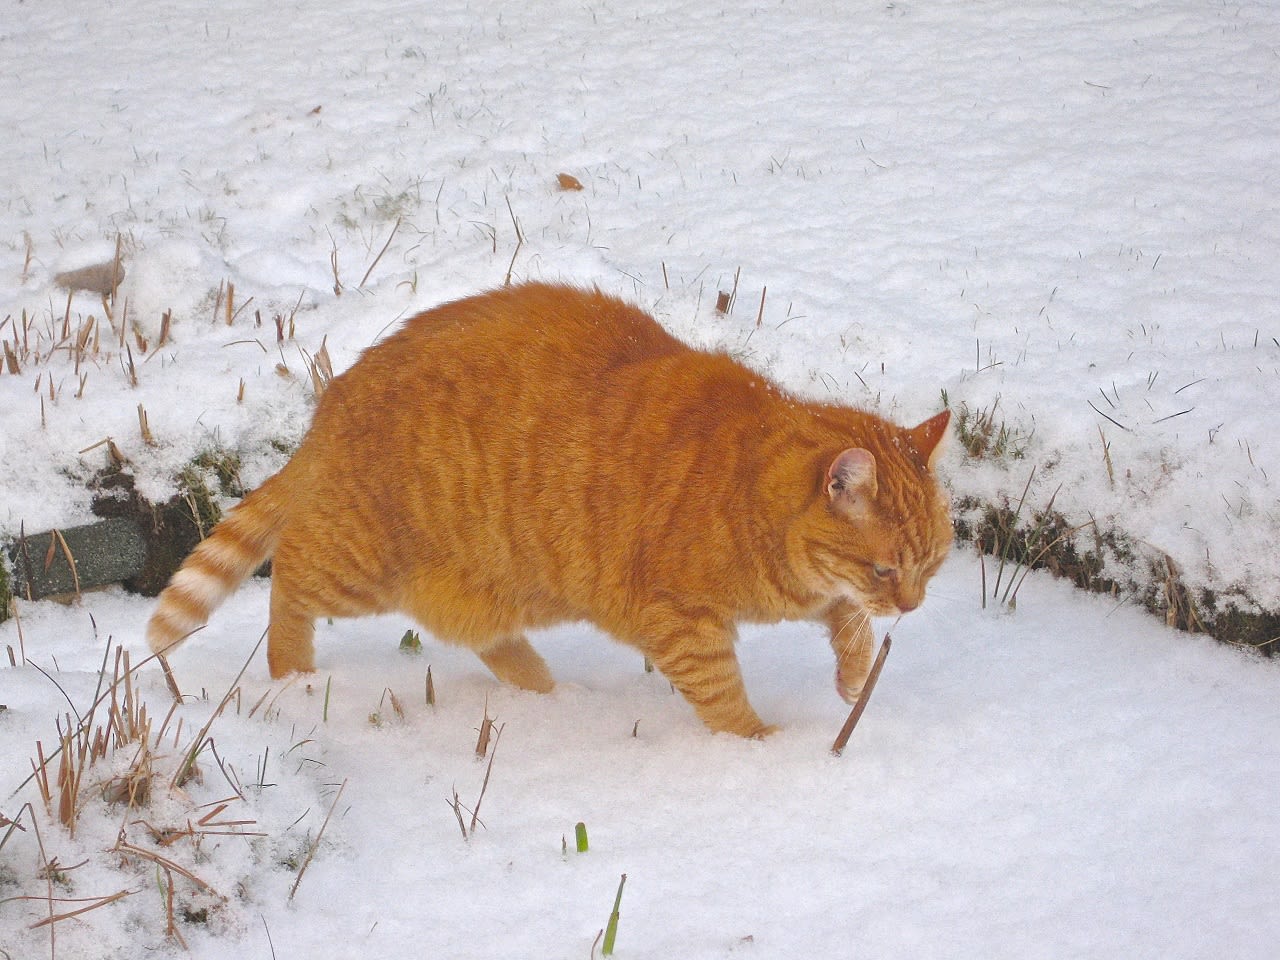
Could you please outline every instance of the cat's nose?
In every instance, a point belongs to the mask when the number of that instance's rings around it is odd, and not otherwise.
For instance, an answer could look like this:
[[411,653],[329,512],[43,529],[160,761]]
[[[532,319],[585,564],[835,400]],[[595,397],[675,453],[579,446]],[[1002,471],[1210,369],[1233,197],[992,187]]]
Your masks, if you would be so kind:
[[921,603],[923,599],[923,590],[908,590],[906,591],[900,591],[896,600],[896,604],[900,613],[905,614],[910,612],[917,608]]

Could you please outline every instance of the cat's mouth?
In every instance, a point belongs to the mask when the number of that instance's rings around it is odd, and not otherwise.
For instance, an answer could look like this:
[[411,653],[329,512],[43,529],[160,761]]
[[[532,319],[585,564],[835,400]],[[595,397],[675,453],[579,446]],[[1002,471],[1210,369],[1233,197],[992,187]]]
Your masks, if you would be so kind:
[[837,593],[842,597],[855,603],[872,616],[881,617],[895,617],[899,618],[909,612],[916,607],[902,605],[894,601],[875,596],[869,596],[852,583],[842,580],[833,579],[833,585]]
[[889,603],[869,602],[863,601],[863,605],[866,610],[874,616],[885,617],[900,617],[911,611],[895,604]]

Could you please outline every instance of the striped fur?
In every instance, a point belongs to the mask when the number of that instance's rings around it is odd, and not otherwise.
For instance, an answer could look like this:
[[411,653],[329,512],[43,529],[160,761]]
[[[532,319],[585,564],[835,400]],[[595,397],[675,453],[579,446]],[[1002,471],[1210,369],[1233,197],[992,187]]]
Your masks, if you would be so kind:
[[588,620],[649,656],[712,729],[754,737],[768,731],[747,700],[733,646],[738,622],[809,618],[830,630],[841,696],[855,698],[870,666],[870,615],[894,615],[915,608],[951,543],[950,518],[932,467],[949,418],[945,412],[909,430],[849,407],[801,402],[728,356],[689,349],[642,312],[600,292],[531,283],[451,303],[413,318],[329,385],[302,446],[282,471],[244,500],[193,554],[162,595],[147,632],[153,650],[169,649],[195,628],[264,558],[274,558],[267,660],[273,676],[314,669],[314,619],[397,610],[413,616],[440,639],[468,646],[503,680],[537,692],[552,689],[551,672],[523,636],[527,630],[567,620]]
[[249,576],[273,554],[278,538],[282,515],[275,495],[281,484],[282,472],[251,493],[217,525],[211,535],[197,546],[160,595],[158,604],[147,626],[147,642],[154,653],[167,653],[207,622],[212,612]]

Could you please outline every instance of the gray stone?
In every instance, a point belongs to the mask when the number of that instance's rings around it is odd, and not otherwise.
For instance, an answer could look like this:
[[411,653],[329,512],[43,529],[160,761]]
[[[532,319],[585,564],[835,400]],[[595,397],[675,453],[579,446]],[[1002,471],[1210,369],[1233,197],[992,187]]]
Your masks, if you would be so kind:
[[[76,592],[123,581],[136,576],[143,568],[147,559],[147,543],[133,520],[121,516],[59,531],[49,531],[27,536],[7,547],[12,573],[11,593],[15,598],[33,600]],[[67,556],[68,552],[74,561],[74,570]]]

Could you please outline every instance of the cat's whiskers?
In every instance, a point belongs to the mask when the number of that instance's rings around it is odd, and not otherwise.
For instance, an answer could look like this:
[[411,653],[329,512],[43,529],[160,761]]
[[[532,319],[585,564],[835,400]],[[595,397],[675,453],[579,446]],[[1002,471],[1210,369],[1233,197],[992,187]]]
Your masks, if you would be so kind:
[[855,622],[859,628],[863,623],[870,623],[871,615],[865,609],[858,607],[852,615],[845,619],[836,632],[836,636],[841,639],[841,646],[839,652],[841,657],[848,653],[857,639],[859,633],[856,628],[846,637],[844,636],[846,629]]

